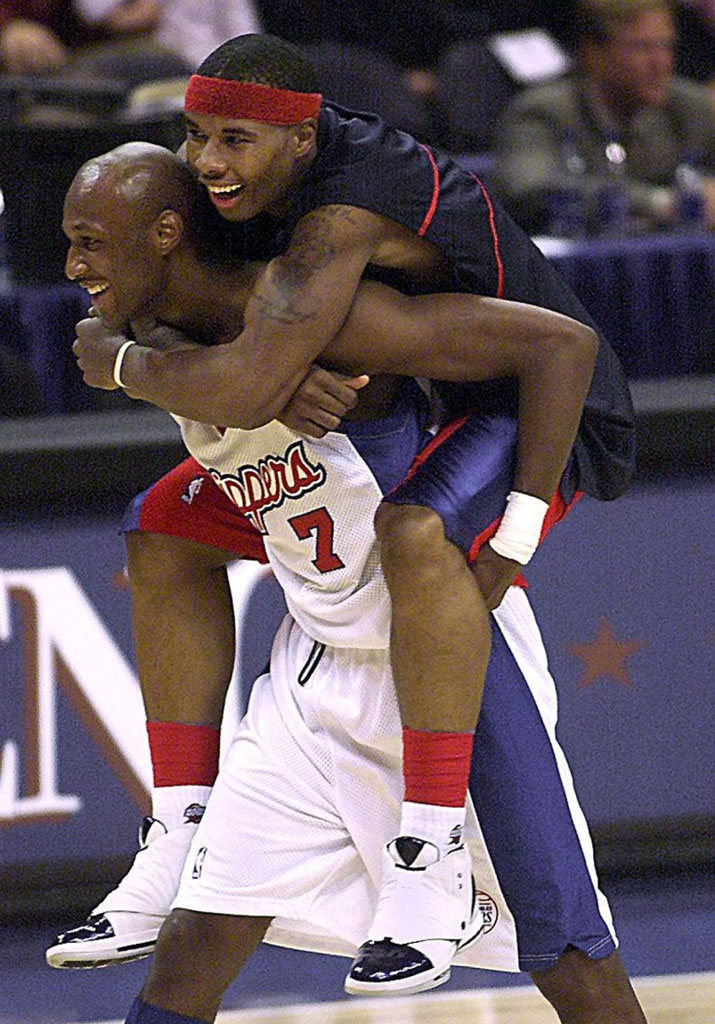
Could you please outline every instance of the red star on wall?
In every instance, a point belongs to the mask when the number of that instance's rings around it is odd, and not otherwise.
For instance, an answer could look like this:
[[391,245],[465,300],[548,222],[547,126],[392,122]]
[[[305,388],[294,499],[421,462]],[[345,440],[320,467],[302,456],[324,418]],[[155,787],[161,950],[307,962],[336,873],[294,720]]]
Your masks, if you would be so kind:
[[579,687],[584,688],[603,678],[609,678],[625,687],[631,687],[632,681],[625,660],[644,647],[644,642],[637,640],[618,640],[609,622],[604,616],[600,621],[595,639],[589,643],[566,645],[566,651],[584,662],[584,672],[578,683]]

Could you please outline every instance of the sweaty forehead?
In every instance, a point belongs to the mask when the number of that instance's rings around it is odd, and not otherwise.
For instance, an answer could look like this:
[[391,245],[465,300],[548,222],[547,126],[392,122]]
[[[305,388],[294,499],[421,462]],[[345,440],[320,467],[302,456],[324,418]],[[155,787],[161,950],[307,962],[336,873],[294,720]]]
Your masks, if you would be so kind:
[[120,179],[112,175],[102,174],[100,169],[90,167],[79,172],[65,197],[64,210],[65,219],[80,220],[113,227],[119,224],[127,226],[135,220],[132,200],[134,197],[130,188],[128,194]]
[[65,198],[65,208],[71,205],[76,208],[90,209],[99,205],[102,201],[111,200],[112,189],[108,188],[107,175],[102,173],[101,168],[94,165],[89,165],[80,169],[71,183]]

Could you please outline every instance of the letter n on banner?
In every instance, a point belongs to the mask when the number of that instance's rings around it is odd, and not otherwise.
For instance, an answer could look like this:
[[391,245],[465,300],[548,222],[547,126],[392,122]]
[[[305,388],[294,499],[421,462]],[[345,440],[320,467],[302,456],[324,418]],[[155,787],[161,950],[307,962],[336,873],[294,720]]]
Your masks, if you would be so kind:
[[[22,646],[25,727],[22,747],[16,739],[0,737],[2,760],[0,764],[0,823],[7,824],[66,817],[80,810],[82,803],[80,796],[59,793],[57,775],[58,762],[56,709],[57,687],[61,687],[108,762],[141,809],[147,806],[151,774],[146,740],[144,711],[136,675],[122,654],[70,569],[62,567],[0,571],[0,642],[19,642]],[[20,618],[19,636],[13,636],[13,606]],[[24,792],[20,792],[21,774]]]

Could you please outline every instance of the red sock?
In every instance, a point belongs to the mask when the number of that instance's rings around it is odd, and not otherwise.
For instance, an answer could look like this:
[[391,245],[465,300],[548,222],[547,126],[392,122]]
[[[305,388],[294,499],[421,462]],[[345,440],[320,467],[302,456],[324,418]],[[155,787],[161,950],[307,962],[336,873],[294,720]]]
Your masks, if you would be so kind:
[[212,726],[167,722],[147,721],[147,729],[155,787],[193,785],[212,786],[218,773],[220,731]]
[[403,770],[405,785],[404,801],[409,802],[454,807],[465,806],[474,737],[474,733],[436,732],[403,728]]

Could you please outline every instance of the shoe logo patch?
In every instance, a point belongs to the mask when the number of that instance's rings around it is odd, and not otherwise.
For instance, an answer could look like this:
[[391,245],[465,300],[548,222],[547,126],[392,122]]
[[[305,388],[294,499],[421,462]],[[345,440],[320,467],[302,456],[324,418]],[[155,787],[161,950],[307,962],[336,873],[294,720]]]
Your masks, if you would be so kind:
[[450,845],[454,845],[457,846],[461,844],[462,840],[463,829],[460,823],[453,827],[449,834],[449,839]]
[[200,847],[196,856],[192,870],[192,879],[198,879],[201,877],[204,861],[207,853],[207,847]]
[[181,500],[189,506],[200,491],[204,481],[203,476],[197,476],[190,481],[185,491],[181,496]]
[[114,930],[105,915],[90,915],[83,924],[60,934],[57,939],[57,944],[65,944],[80,943],[110,938],[115,936]]
[[395,848],[400,858],[407,867],[412,866],[425,846],[425,841],[411,837],[398,837],[395,841]]
[[201,820],[205,811],[205,806],[198,803],[192,803],[186,807],[183,813],[184,815],[184,823],[189,824],[198,824]]
[[498,921],[499,915],[498,905],[492,896],[484,891],[477,890],[476,895],[479,908],[482,914],[483,922],[483,927],[481,933],[481,937],[494,929]]
[[142,821],[139,831],[138,838],[140,849],[145,849],[150,842],[157,838],[163,832],[165,834],[167,830],[163,823],[154,817],[149,816],[145,816]]

